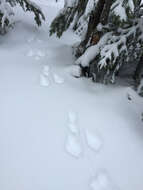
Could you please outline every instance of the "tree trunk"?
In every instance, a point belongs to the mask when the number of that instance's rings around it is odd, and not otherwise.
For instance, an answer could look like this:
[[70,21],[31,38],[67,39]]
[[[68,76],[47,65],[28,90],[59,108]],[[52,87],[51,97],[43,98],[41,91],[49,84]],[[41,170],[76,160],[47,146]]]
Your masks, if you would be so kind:
[[112,0],[105,0],[104,8],[103,9],[100,20],[101,24],[106,25],[108,22],[109,15],[110,9],[112,5],[113,1],[112,3]]
[[93,32],[97,26],[100,22],[100,18],[104,7],[105,1],[106,0],[99,0],[95,9],[95,11],[92,11],[91,15],[90,15],[88,27],[87,33],[84,41],[82,42],[81,43],[82,47],[85,47],[87,44]]

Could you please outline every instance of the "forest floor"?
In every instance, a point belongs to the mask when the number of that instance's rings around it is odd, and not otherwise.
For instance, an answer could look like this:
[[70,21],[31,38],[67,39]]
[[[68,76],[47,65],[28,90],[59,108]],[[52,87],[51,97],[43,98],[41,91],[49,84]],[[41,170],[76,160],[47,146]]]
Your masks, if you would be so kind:
[[17,9],[17,13],[15,27],[9,31],[9,33],[0,38],[0,55],[1,59],[0,64],[0,190],[92,190],[143,190],[143,123],[141,120],[141,113],[143,110],[143,99],[138,96],[131,88],[114,85],[108,86],[93,83],[89,80],[84,78],[76,79],[71,74],[71,69],[74,62],[71,47],[73,43],[80,39],[70,31],[66,32],[60,40],[54,36],[49,37],[48,31],[50,22],[57,13],[62,4],[51,3],[50,0],[41,0],[40,4],[46,16],[46,21],[41,28],[37,28],[33,22],[33,15],[29,14],[24,14],[21,9]]

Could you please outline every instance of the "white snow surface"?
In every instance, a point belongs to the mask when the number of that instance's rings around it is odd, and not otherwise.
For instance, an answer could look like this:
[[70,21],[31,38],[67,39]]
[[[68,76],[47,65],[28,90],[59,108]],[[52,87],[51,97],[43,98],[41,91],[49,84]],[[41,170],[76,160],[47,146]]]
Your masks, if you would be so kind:
[[[0,41],[0,117],[0,190],[90,190],[92,186],[92,190],[109,190],[108,186],[114,184],[121,190],[143,190],[143,123],[141,120],[141,114],[143,111],[143,99],[138,96],[131,88],[124,86],[106,86],[99,84],[92,83],[90,80],[82,78],[77,79],[70,75],[69,71],[74,62],[71,47],[75,43],[80,39],[70,31],[65,32],[61,39],[57,39],[55,36],[49,37],[48,32],[50,22],[59,11],[59,8],[63,6],[63,2],[59,0],[58,4],[50,0],[35,0],[46,15],[46,21],[40,29],[34,24],[32,15],[23,13],[21,9],[17,9],[15,27],[8,32],[5,36],[1,36]],[[95,135],[97,130],[101,136],[103,146],[98,153],[90,150],[83,135],[83,129],[89,131]],[[61,84],[55,83],[53,73],[59,76],[65,81]],[[78,129],[78,135],[76,131],[72,134],[72,129]],[[74,111],[69,116],[69,110]],[[69,128],[69,124],[73,126],[76,128]],[[131,100],[126,97],[129,93]],[[92,146],[95,141],[92,139]],[[71,157],[71,150],[74,155]],[[99,171],[106,171],[106,174]],[[48,85],[44,86],[48,80]],[[112,179],[110,183],[107,179]],[[79,154],[80,156],[76,159]]]

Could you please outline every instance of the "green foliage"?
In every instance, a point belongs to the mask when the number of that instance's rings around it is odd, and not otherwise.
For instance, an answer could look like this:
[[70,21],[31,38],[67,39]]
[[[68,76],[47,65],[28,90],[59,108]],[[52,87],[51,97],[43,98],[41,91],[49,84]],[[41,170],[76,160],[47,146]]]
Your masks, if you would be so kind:
[[55,32],[56,34],[59,38],[62,36],[63,32],[64,32],[68,29],[74,18],[74,16],[76,12],[76,7],[70,7],[66,8],[55,18],[50,27],[50,35],[54,34]]

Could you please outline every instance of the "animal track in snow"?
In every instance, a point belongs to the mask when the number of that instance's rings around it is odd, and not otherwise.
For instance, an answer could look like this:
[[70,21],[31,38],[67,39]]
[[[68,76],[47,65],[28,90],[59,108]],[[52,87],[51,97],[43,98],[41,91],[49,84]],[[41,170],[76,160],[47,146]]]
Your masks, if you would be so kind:
[[33,50],[29,50],[29,52],[27,54],[28,57],[33,57],[35,54]]
[[107,172],[105,171],[99,171],[96,176],[92,179],[90,186],[92,190],[117,190],[117,186],[116,188],[115,186],[112,182],[112,181],[109,176]]
[[27,54],[28,57],[34,57],[35,60],[39,61],[41,58],[46,56],[45,52],[41,50],[33,50],[31,48]]
[[66,151],[73,156],[79,158],[81,155],[83,151],[82,152],[82,148],[80,138],[79,130],[76,122],[77,120],[77,116],[75,112],[71,111],[68,114],[68,135],[66,143]]
[[48,78],[45,76],[41,74],[40,77],[40,85],[45,87],[49,86],[50,83],[49,82]]
[[77,116],[75,112],[71,111],[68,113],[69,124],[70,123],[71,123],[75,124],[77,121]]
[[79,158],[81,156],[82,152],[82,150],[80,140],[75,134],[73,134],[69,133],[67,138],[65,148],[66,146],[66,151],[71,155],[77,158]]
[[70,132],[77,135],[79,132],[77,125],[72,123],[69,123],[68,125]]
[[54,82],[58,84],[60,84],[64,83],[64,79],[58,75],[54,73],[53,76]]
[[77,116],[75,112],[71,111],[68,113],[68,125],[70,132],[77,135],[79,132],[79,130],[77,124]]
[[89,147],[90,148],[94,151],[96,152],[100,151],[101,148],[103,144],[101,138],[100,139],[99,135],[91,133],[89,130],[85,130],[85,135],[87,144]]
[[44,51],[39,50],[38,49],[36,53],[37,55],[37,56],[41,57],[45,57],[45,55]]
[[35,39],[35,37],[33,35],[31,38],[27,39],[27,42],[30,43],[34,41]]
[[44,65],[43,70],[44,71],[42,71],[44,76],[49,76],[49,73],[50,69],[48,65]]
[[[75,135],[75,136],[78,140],[79,142],[80,140],[80,144],[84,142],[84,139],[86,143],[85,146],[87,145],[90,149],[96,152],[96,153],[100,151],[102,147],[103,143],[102,139],[101,139],[100,135],[96,134],[94,134],[88,130],[84,130],[81,128],[80,130],[77,124],[77,116],[75,112],[71,111],[68,114],[68,124],[69,134]],[[77,141],[76,141],[72,143],[70,143],[70,148],[74,143],[74,147]],[[80,135],[80,133],[82,133],[85,135]],[[73,138],[72,137],[70,141],[72,141]],[[77,146],[79,146],[78,144]],[[69,150],[68,152],[70,152]]]

